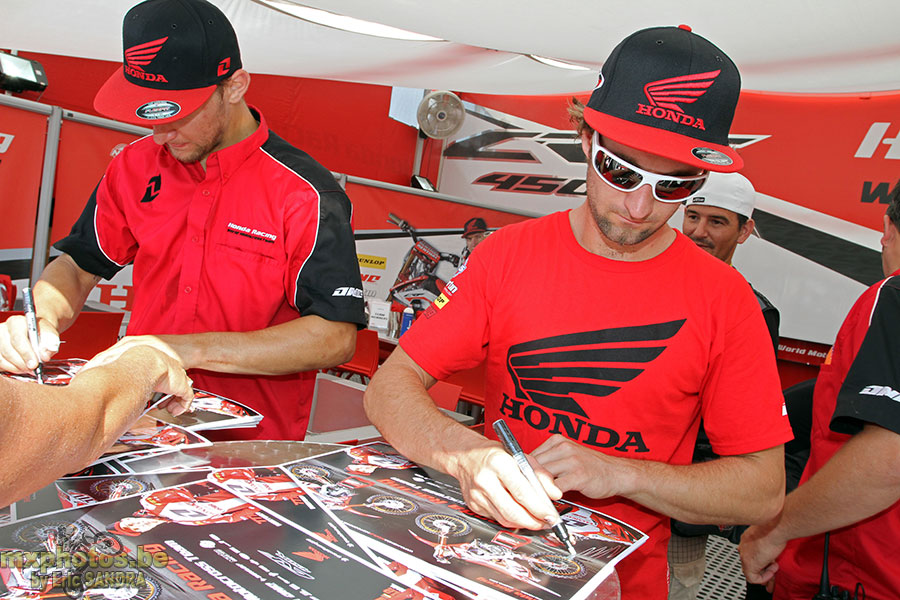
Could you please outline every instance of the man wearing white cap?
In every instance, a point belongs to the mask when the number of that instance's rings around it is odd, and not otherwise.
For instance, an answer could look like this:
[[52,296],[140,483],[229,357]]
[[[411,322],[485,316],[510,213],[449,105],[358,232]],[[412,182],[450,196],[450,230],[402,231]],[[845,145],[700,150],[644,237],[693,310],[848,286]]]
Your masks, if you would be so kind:
[[714,256],[730,264],[736,247],[747,239],[754,229],[752,214],[755,202],[755,190],[747,178],[737,173],[712,173],[701,192],[687,200],[683,224],[683,232],[699,246]]
[[[748,238],[756,226],[752,216],[755,204],[755,191],[750,181],[740,173],[718,173],[712,172],[701,192],[686,201],[682,231],[702,249],[730,265],[736,248]],[[774,346],[777,350],[778,330],[780,318],[778,310],[760,293],[754,289]]]

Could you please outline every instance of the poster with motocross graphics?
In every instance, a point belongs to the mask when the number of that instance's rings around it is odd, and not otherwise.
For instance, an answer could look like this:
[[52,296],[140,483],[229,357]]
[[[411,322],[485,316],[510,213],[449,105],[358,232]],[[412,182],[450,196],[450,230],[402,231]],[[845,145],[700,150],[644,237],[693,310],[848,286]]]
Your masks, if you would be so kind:
[[180,473],[141,474],[125,475],[109,475],[59,479],[53,483],[12,504],[12,520],[20,520],[68,509],[84,507],[109,500],[113,500],[144,493],[149,491],[203,480],[206,476],[206,472],[186,472]]
[[93,464],[86,467],[76,472],[67,475],[62,479],[85,477],[89,477],[107,475],[115,475],[130,472],[117,461],[113,459],[105,462]]
[[464,600],[472,598],[478,598],[478,594],[471,590],[429,577],[424,576],[400,561],[392,559],[375,551],[370,551],[377,565],[391,573],[393,577],[402,583],[416,589],[421,594],[413,596],[413,600],[419,600],[425,598],[432,600]]
[[613,572],[614,565],[643,543],[648,537],[629,525],[574,504],[559,501],[558,508],[569,529],[577,554],[571,558],[562,544],[550,531],[511,531],[470,511],[465,505],[459,486],[453,478],[415,465],[384,443],[374,443],[321,455],[284,467],[297,479],[308,484],[312,499],[335,515],[360,543],[383,555],[408,566],[424,576],[471,590],[479,596],[548,599],[584,599]]
[[[208,598],[216,600],[235,598],[317,598],[337,597],[353,600],[370,600],[404,594],[407,589],[384,574],[348,556],[320,538],[280,523],[256,507],[207,481],[158,490],[136,496],[22,521],[0,528],[0,548],[4,548],[0,598],[29,597],[37,598],[79,592],[82,598],[113,598],[151,600],[158,598]],[[26,556],[21,551],[46,553]],[[33,556],[41,560],[28,562]]]
[[161,408],[155,408],[148,411],[147,415],[156,419],[194,431],[214,430],[256,426],[263,418],[258,412],[240,403],[204,390],[194,389],[194,399],[191,405],[191,410],[176,416]]
[[[50,360],[42,363],[43,371],[43,378],[42,383],[46,385],[64,386],[68,384],[75,375],[88,361],[83,359],[73,358],[69,359]],[[19,374],[0,371],[0,374],[14,380],[30,382],[38,382],[37,374],[33,373],[25,373]]]
[[216,470],[208,475],[207,480],[258,506],[287,524],[308,533],[312,533],[363,561],[375,566],[374,558],[354,540],[331,514],[320,509],[309,497],[310,491],[288,473],[289,471],[280,467],[247,467]]
[[146,457],[150,451],[170,451],[192,447],[199,447],[212,445],[210,441],[204,437],[194,432],[179,426],[170,424],[145,415],[139,419],[93,464],[100,463],[110,459],[125,460],[129,457]]

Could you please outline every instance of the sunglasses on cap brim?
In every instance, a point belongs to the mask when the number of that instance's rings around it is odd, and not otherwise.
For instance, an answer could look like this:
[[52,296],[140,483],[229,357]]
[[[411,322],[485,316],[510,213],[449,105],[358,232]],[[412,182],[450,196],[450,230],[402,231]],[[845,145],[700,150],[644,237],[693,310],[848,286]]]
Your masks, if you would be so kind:
[[603,181],[615,189],[627,192],[635,191],[643,185],[650,185],[655,199],[665,203],[680,203],[700,190],[708,178],[708,171],[696,176],[684,177],[657,174],[640,168],[615,155],[600,144],[599,134],[595,131],[592,140],[591,162],[595,171]]

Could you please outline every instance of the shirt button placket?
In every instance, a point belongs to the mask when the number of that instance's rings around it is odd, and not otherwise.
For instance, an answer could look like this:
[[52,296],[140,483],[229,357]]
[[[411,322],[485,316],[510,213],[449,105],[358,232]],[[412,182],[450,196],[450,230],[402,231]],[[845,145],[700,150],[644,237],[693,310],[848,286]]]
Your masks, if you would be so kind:
[[195,323],[199,308],[199,294],[195,293],[198,289],[199,282],[203,261],[203,242],[205,238],[203,230],[208,217],[214,196],[211,190],[207,187],[202,187],[196,191],[188,215],[186,238],[191,243],[185,244],[184,251],[185,261],[182,267],[181,281],[183,285],[183,293],[178,312],[179,320],[190,330],[194,329],[189,323]]

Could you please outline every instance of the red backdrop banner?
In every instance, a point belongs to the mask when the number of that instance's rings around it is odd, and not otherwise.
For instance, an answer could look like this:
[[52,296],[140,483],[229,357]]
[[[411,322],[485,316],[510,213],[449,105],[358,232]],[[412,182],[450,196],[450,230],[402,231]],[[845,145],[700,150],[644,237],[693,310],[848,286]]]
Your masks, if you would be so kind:
[[0,202],[2,206],[2,218],[0,222],[0,249],[26,248],[31,249],[34,243],[35,223],[40,185],[48,116],[0,105]]

